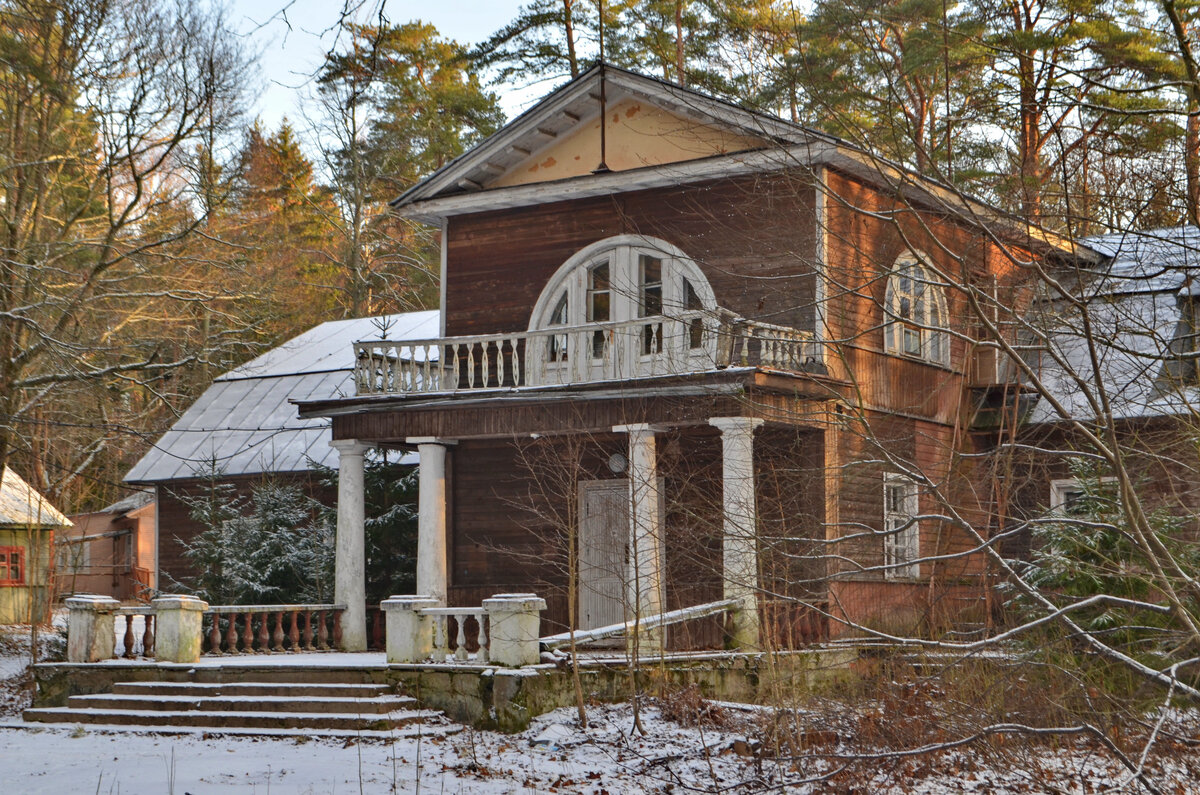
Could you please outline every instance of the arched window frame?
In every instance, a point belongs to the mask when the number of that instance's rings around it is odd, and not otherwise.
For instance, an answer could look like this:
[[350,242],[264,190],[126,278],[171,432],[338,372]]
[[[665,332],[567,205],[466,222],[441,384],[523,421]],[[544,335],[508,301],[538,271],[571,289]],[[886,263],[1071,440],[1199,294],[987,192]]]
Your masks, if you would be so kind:
[[929,260],[922,252],[907,252],[896,259],[888,275],[885,300],[885,352],[918,359],[946,367],[950,366],[950,336],[948,332],[949,323],[944,284],[925,263]]
[[[662,299],[662,314],[669,316],[691,310],[715,312],[717,305],[711,286],[701,270],[685,252],[667,241],[640,235],[618,235],[594,243],[578,251],[561,265],[543,289],[531,313],[529,331],[560,325],[555,311],[565,293],[567,300],[567,325],[583,325],[596,321],[590,317],[589,296],[589,275],[596,266],[606,261],[613,264],[620,263],[620,267],[610,267],[611,292],[634,296],[633,303],[642,304],[644,300],[640,293],[638,256],[643,254],[661,260],[663,264]],[[612,311],[620,303],[614,300],[610,304],[609,320],[630,320],[639,316],[622,317]],[[686,285],[690,285],[700,306],[689,306]]]

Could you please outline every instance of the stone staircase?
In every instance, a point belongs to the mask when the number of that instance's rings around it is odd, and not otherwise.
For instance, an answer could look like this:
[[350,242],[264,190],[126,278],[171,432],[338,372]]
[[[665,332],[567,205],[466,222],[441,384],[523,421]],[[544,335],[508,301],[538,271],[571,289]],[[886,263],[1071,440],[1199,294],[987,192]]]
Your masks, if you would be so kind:
[[443,713],[419,709],[414,698],[395,694],[388,685],[364,683],[317,683],[277,681],[220,683],[218,682],[116,682],[109,693],[70,696],[65,707],[30,708],[23,713],[27,722],[87,724],[136,728],[162,727],[167,728],[199,727],[217,730],[308,730],[304,733],[387,732],[417,723],[445,724]]

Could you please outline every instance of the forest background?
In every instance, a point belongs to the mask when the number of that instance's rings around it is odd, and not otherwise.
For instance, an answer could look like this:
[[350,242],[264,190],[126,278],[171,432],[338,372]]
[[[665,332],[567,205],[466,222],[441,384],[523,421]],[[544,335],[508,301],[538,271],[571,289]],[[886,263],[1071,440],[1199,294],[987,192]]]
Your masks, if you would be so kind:
[[[484,42],[455,42],[382,2],[347,2],[330,24],[334,42],[312,74],[299,73],[295,114],[272,125],[252,116],[257,54],[222,6],[162,0],[0,0],[0,456],[66,512],[93,510],[122,497],[121,475],[216,376],[323,320],[437,307],[436,231],[388,214],[388,201],[501,126],[513,91],[537,96],[586,69],[598,57],[599,8],[586,0],[533,0]],[[1069,237],[1194,223],[1200,214],[1200,4],[1187,1],[993,0],[843,0],[797,3],[766,0],[613,0],[604,6],[606,60],[830,133]],[[294,24],[282,0],[270,21]]]

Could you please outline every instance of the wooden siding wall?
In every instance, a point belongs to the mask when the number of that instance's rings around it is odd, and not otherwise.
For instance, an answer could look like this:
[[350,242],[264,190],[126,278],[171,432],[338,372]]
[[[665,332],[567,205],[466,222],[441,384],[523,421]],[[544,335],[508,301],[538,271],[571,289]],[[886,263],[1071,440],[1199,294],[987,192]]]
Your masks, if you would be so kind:
[[[195,497],[205,493],[208,485],[196,479],[156,484],[156,498],[158,503],[159,589],[167,593],[173,592],[174,586],[168,576],[178,581],[195,576],[197,572],[185,555],[185,543],[190,543],[207,528],[189,516],[190,510],[180,497]],[[307,473],[286,473],[273,476],[260,475],[222,478],[220,482],[232,486],[228,499],[242,498],[248,500],[251,496],[254,488],[270,479],[295,482],[301,485],[307,495],[327,506],[336,505],[336,490],[323,485],[317,476]]]
[[814,327],[815,191],[808,177],[775,175],[721,181],[456,217],[449,221],[446,294],[446,334],[454,337],[527,329],[535,302],[552,275],[568,258],[589,244],[620,234],[646,235],[669,241],[692,257],[711,283],[719,305],[750,318],[808,329]]
[[[456,605],[472,605],[498,591],[535,591],[548,600],[541,627],[544,633],[564,631],[568,625],[565,529],[574,518],[571,496],[577,481],[615,478],[605,465],[611,453],[628,451],[624,434],[599,434],[569,438],[529,440],[464,440],[452,449],[453,501],[450,599]],[[666,603],[668,610],[722,598],[721,439],[715,427],[696,427],[657,434],[659,472],[665,487]],[[755,446],[764,534],[763,554],[771,591],[779,596],[810,600],[820,576],[821,559],[800,557],[819,553],[808,540],[822,533],[822,446],[820,433],[779,430],[765,432]],[[718,620],[691,623],[671,631],[667,641],[672,648],[711,648],[723,642]]]

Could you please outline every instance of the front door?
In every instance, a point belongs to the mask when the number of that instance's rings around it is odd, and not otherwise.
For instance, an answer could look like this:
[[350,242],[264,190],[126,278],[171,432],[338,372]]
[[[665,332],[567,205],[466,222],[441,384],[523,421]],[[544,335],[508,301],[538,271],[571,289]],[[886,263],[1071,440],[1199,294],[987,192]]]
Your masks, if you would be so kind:
[[[579,568],[578,583],[579,629],[593,629],[625,621],[625,585],[629,531],[629,481],[624,478],[584,482],[579,484]],[[619,644],[621,640],[617,639],[612,643]]]

